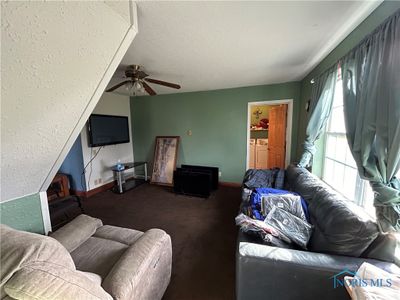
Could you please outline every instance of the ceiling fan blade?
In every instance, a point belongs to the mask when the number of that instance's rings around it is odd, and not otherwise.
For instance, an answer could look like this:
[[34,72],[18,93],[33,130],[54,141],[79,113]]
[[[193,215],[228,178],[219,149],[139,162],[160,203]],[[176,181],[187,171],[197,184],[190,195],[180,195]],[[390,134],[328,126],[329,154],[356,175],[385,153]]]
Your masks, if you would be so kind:
[[129,80],[125,80],[127,81],[124,81],[106,90],[106,92],[110,92],[113,91],[123,85],[129,82],[132,82]]
[[149,95],[154,96],[152,95],[157,95],[156,93],[147,83],[143,81],[142,83],[144,88]]
[[143,79],[146,80],[148,82],[161,85],[166,86],[171,88],[180,89],[181,87],[180,85],[159,80],[155,79],[147,78]]

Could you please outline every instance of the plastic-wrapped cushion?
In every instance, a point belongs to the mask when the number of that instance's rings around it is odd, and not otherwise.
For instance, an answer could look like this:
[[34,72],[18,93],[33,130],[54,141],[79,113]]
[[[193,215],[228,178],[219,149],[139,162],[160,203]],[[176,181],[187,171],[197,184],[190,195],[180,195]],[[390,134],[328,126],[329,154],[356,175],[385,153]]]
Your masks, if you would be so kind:
[[240,226],[241,231],[254,237],[257,237],[264,241],[267,244],[275,246],[287,248],[287,244],[291,243],[290,239],[277,230],[273,227],[268,224],[258,220],[253,219],[241,213],[235,219],[236,225]]
[[[250,200],[248,204],[250,207],[251,213],[248,215],[258,220],[264,221],[265,217],[267,215],[262,213],[262,197],[272,195],[282,195],[293,194],[297,195],[297,194],[284,190],[277,189],[271,188],[256,188],[252,193],[250,197]],[[307,210],[307,205],[303,199],[300,200],[300,201],[302,208],[303,206],[303,211],[306,216],[307,220],[309,219],[308,208]]]
[[307,244],[311,236],[312,232],[312,226],[305,221],[286,211],[274,205],[272,209],[268,214],[264,222],[272,226],[290,239],[294,243],[305,249],[307,248]]
[[359,257],[375,239],[378,235],[379,231],[375,222],[357,205],[347,200],[345,200],[332,190],[327,188],[323,188],[316,192],[312,200],[309,205],[309,209],[312,223],[315,227],[314,232],[309,244],[309,249],[313,251],[352,256]]
[[300,218],[307,222],[305,214],[302,207],[301,200],[300,196],[291,194],[271,194],[269,195],[263,195],[261,198],[261,208],[262,214],[266,216],[271,211],[274,206],[276,206]]

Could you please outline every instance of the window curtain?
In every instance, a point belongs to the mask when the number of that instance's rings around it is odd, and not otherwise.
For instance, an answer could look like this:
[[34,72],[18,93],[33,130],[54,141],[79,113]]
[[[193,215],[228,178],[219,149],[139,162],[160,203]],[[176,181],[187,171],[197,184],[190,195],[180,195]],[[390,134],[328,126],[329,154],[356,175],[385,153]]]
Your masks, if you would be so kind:
[[387,20],[340,61],[343,79],[344,107],[345,122],[348,142],[353,156],[356,162],[360,177],[369,181],[374,193],[374,203],[378,223],[382,232],[395,231],[400,231],[400,181],[395,176],[400,167],[400,9],[394,15]]
[[312,163],[312,158],[316,151],[315,143],[318,139],[324,128],[329,118],[331,112],[334,94],[337,78],[337,66],[335,65],[329,69],[316,79],[312,87],[310,107],[309,108],[309,117],[306,130],[306,137],[303,144],[304,148],[301,158],[298,164],[301,167],[309,167]]

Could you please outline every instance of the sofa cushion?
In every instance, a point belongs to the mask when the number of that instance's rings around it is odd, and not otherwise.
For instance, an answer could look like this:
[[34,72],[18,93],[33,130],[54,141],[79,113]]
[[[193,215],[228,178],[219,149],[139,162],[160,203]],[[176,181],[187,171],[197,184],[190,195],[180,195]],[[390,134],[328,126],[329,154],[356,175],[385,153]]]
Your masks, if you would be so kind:
[[117,227],[115,226],[105,225],[101,227],[97,229],[97,230],[93,236],[105,239],[111,240],[128,245],[131,245],[135,243],[138,238],[142,235],[143,235],[143,232],[127,228]]
[[100,275],[94,273],[81,271],[77,270],[75,271],[85,276],[93,282],[99,285],[101,285],[102,281],[102,279]]
[[15,273],[23,267],[32,263],[45,261],[57,265],[64,267],[71,270],[75,270],[75,265],[68,251],[57,241],[53,238],[37,234],[15,230],[5,225],[0,224],[1,256],[0,281],[1,299],[5,296],[4,285],[13,275]]
[[314,233],[309,244],[309,249],[313,251],[323,252],[358,257],[363,253],[379,234],[379,230],[377,225],[362,208],[340,196],[332,190],[324,188],[316,192],[309,206],[312,222],[315,227]]
[[308,170],[304,168],[300,168],[293,165],[291,165],[287,168],[286,177],[287,175],[286,181],[290,190],[294,191],[300,194],[307,203],[311,202],[316,192],[320,191],[318,190],[329,188],[327,185],[316,176],[308,171]]
[[82,214],[77,217],[70,222],[59,229],[55,232],[50,235],[57,240],[70,252],[74,251],[78,247],[96,232],[97,229],[102,226],[102,220],[95,218]]
[[90,272],[100,275],[104,279],[112,268],[122,255],[126,251],[128,247],[127,245],[122,243],[110,240],[97,237],[91,237],[71,253],[71,255],[75,263],[77,269],[81,271]]
[[4,287],[7,294],[13,298],[18,299],[56,299],[64,300],[72,299],[77,300],[82,299],[104,299],[111,300],[112,298],[108,293],[104,291],[100,284],[96,284],[86,276],[76,271],[52,263],[44,262],[29,264],[18,271],[7,282]]
[[363,253],[379,234],[379,230],[377,225],[373,220],[361,207],[339,195],[321,180],[317,177],[305,169],[290,165],[287,171],[287,181],[292,190],[300,194],[308,203],[309,212],[311,217],[311,222],[314,226],[314,231],[308,246],[311,251],[324,252],[328,253],[358,257]]

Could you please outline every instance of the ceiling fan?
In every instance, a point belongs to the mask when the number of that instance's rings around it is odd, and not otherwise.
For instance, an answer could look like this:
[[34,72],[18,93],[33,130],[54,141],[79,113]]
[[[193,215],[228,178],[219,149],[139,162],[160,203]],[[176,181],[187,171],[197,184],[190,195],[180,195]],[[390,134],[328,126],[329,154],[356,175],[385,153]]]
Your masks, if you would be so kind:
[[149,75],[144,72],[139,65],[131,65],[126,68],[125,72],[125,76],[129,79],[122,82],[106,90],[106,92],[111,92],[124,85],[125,85],[128,91],[133,91],[134,95],[138,92],[142,92],[146,91],[150,95],[154,95],[158,94],[147,84],[147,82],[151,83],[165,86],[171,88],[180,89],[181,87],[180,85],[159,80],[155,79],[148,78]]

